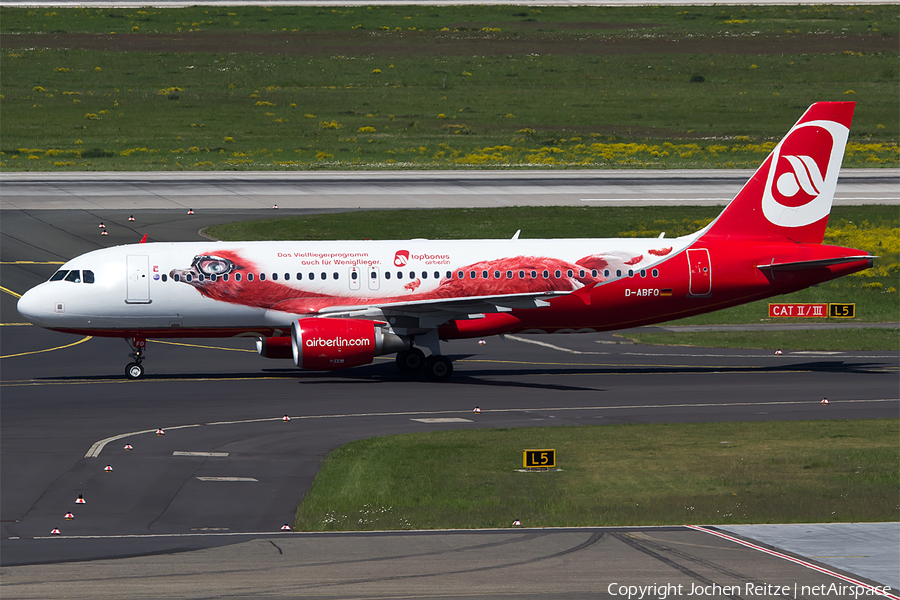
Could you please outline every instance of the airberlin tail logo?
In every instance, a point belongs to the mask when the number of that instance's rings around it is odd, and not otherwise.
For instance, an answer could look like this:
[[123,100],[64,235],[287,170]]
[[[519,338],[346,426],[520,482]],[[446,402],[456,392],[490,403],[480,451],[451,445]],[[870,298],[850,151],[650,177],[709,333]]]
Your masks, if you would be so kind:
[[824,179],[814,159],[809,156],[782,156],[790,164],[792,171],[781,174],[776,181],[776,188],[779,193],[786,198],[793,198],[801,191],[811,198],[818,197],[824,187]]
[[409,251],[405,250],[401,250],[396,252],[393,263],[397,267],[402,267],[406,266],[409,260]]
[[818,221],[829,214],[849,130],[843,125],[833,121],[813,121],[796,125],[774,150],[770,158],[768,174],[762,200],[763,213],[770,222],[781,227],[801,227]]

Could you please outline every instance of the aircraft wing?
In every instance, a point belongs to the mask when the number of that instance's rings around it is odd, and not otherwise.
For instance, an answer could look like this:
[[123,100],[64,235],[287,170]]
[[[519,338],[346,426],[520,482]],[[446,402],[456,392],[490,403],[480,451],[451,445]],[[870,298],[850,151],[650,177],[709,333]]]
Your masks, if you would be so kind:
[[571,294],[571,291],[544,292],[499,295],[429,299],[405,302],[372,303],[367,305],[333,306],[319,310],[317,315],[329,317],[365,318],[378,313],[386,315],[404,315],[418,317],[442,314],[446,319],[454,315],[466,315],[476,313],[508,312],[514,309],[530,309],[549,306],[548,300],[554,297]]

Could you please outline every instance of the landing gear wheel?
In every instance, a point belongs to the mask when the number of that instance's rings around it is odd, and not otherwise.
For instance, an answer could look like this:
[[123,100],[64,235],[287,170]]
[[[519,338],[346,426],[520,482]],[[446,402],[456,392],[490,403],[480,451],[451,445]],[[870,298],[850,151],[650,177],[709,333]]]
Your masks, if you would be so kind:
[[453,372],[453,368],[452,363],[449,359],[442,355],[432,355],[426,360],[425,367],[425,375],[428,380],[433,381],[445,381],[450,378]]
[[396,362],[398,369],[405,374],[415,374],[420,372],[423,368],[426,362],[424,353],[420,350],[416,348],[412,348],[409,350],[404,350],[397,353]]
[[133,363],[129,363],[126,367],[126,376],[130,379],[137,379],[143,376],[144,370],[141,364],[135,362]]

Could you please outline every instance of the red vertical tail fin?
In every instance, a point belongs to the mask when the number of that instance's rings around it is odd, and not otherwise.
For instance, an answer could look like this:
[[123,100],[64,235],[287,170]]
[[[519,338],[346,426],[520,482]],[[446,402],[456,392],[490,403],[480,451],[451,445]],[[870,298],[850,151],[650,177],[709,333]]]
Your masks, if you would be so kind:
[[717,219],[708,227],[703,237],[779,240],[787,239],[800,243],[822,243],[829,215],[855,106],[854,102],[820,102],[812,105],[781,141]]

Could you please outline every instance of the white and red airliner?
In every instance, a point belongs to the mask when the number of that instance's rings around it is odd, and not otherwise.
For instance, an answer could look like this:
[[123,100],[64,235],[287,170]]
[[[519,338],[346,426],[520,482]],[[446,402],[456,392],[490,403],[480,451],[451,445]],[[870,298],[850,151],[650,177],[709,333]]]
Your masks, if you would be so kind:
[[461,240],[145,243],[96,250],[70,260],[46,282],[28,291],[18,302],[18,310],[36,325],[64,333],[125,338],[133,346],[126,376],[141,378],[147,338],[256,337],[258,353],[267,358],[291,358],[300,369],[331,370],[372,363],[375,356],[396,353],[396,365],[405,373],[421,372],[430,380],[444,380],[452,374],[452,364],[440,351],[440,341],[521,332],[596,332],[651,324],[711,311],[801,289],[871,267],[874,257],[860,250],[822,245],[854,109],[851,102],[820,102],[810,107],[713,223],[695,233],[677,238],[627,239]]

